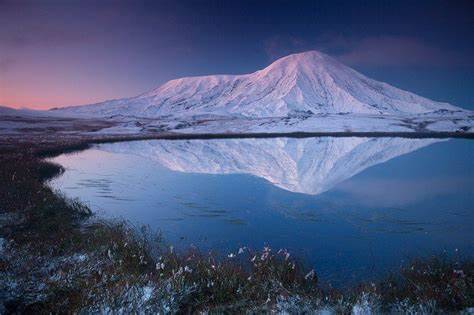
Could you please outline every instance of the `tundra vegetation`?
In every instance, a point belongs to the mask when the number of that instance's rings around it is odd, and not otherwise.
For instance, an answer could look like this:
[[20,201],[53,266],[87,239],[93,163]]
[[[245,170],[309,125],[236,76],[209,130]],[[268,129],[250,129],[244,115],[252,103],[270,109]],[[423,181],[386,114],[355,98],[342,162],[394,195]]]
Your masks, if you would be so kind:
[[45,185],[45,181],[61,173],[62,167],[45,161],[44,157],[87,148],[87,144],[79,142],[66,143],[19,144],[3,147],[0,157],[0,313],[151,312],[173,313],[206,312],[289,312],[293,313],[323,311],[339,313],[390,312],[420,312],[425,313],[472,312],[474,304],[474,262],[470,260],[456,260],[433,258],[413,261],[394,273],[376,282],[369,282],[345,288],[334,288],[319,282],[316,272],[305,268],[285,250],[266,248],[255,250],[242,247],[224,257],[210,253],[203,253],[194,248],[178,252],[163,239],[146,228],[135,228],[126,222],[105,220],[95,217],[87,206],[75,200],[71,200]]

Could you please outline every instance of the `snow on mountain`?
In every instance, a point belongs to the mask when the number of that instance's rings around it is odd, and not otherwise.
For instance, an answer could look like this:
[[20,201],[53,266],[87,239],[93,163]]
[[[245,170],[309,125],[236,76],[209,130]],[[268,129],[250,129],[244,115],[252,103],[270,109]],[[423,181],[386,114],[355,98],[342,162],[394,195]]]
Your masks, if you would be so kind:
[[400,115],[405,114],[416,114],[432,112],[461,111],[461,109],[447,103],[436,102],[414,94],[371,79],[344,65],[328,55],[315,51],[289,55],[280,59],[263,69],[250,74],[240,75],[215,75],[183,78],[170,81],[151,91],[135,97],[108,101],[95,104],[63,108],[55,111],[63,114],[107,117],[117,115],[150,118],[171,115],[181,117],[200,115],[243,116],[248,118],[277,117],[284,117],[301,113],[310,114],[333,113],[382,114]]
[[327,191],[339,183],[361,172],[367,168],[442,140],[428,139],[376,138],[315,138],[295,139],[289,138],[205,140],[176,141],[156,140],[102,144],[98,148],[105,151],[138,155],[154,161],[174,171],[193,173],[220,174],[249,174],[263,178],[275,185],[289,191],[315,195]]

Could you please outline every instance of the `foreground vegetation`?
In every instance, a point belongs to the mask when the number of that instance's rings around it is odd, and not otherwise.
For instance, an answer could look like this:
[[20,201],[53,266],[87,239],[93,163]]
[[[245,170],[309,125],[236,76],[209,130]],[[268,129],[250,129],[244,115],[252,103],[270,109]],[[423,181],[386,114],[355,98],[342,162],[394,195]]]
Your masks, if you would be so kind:
[[438,259],[414,261],[395,274],[377,283],[363,283],[355,287],[338,290],[322,286],[313,271],[306,270],[285,251],[266,248],[256,252],[242,247],[225,258],[217,258],[210,254],[201,253],[195,249],[177,253],[158,236],[145,229],[136,230],[124,222],[104,221],[93,216],[88,208],[79,202],[65,198],[44,185],[44,181],[61,173],[61,167],[44,161],[40,158],[69,150],[87,148],[85,144],[55,146],[40,145],[36,147],[29,145],[2,152],[0,160],[0,313],[146,312],[181,312],[185,313],[202,311],[217,312],[300,312],[327,311],[340,313],[393,312],[419,312],[426,313],[469,312],[469,307],[474,306],[474,261],[455,262]]

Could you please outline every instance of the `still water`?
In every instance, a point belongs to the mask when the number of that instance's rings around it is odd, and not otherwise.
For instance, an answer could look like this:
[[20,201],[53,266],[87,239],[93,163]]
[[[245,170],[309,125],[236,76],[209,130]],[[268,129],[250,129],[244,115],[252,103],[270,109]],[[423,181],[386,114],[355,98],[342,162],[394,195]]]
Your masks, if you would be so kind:
[[153,140],[103,144],[82,152],[58,156],[51,160],[64,166],[66,170],[63,175],[51,181],[50,185],[72,198],[79,198],[101,217],[126,219],[138,226],[147,225],[163,234],[166,241],[180,249],[193,245],[204,251],[212,250],[221,254],[235,253],[241,245],[257,249],[268,246],[276,250],[284,248],[316,270],[322,280],[336,285],[375,277],[396,268],[412,258],[438,255],[474,257],[474,142],[467,140],[380,138],[274,138],[268,139],[191,140]]

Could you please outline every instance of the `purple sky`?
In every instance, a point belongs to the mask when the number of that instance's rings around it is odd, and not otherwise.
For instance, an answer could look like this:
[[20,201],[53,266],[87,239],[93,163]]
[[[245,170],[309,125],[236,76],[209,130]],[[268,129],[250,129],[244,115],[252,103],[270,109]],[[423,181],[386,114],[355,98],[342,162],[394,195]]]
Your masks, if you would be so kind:
[[22,1],[0,1],[0,105],[19,107],[44,108],[91,103],[110,99],[137,95],[176,77],[221,73],[248,73],[264,67],[277,58],[290,53],[316,48],[330,54],[367,75],[427,97],[474,109],[474,30],[474,1],[209,1]]

